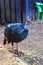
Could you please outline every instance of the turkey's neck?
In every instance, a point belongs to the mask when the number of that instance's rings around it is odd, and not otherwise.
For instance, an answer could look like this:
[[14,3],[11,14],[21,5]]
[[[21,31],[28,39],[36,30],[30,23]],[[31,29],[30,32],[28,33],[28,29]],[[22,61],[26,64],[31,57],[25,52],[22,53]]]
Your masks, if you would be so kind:
[[26,22],[24,27],[27,31],[29,27],[29,22]]

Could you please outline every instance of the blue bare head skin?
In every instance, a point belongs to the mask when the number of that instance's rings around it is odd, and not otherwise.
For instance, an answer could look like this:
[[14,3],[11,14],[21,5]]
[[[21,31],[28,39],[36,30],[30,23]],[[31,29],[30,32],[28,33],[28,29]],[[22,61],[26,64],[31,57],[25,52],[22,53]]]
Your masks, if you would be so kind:
[[25,24],[24,28],[28,30],[30,23],[31,25],[31,21],[32,20],[28,19]]

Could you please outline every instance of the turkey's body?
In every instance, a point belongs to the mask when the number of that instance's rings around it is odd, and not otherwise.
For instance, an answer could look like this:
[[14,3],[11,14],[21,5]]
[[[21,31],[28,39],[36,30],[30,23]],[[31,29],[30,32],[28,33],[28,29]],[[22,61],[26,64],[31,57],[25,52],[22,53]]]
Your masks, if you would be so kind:
[[24,29],[24,25],[20,23],[17,24],[17,23],[13,24],[9,24],[6,28],[5,31],[5,38],[6,38],[8,42],[16,42],[17,43],[23,40],[27,37],[28,31],[29,30]]

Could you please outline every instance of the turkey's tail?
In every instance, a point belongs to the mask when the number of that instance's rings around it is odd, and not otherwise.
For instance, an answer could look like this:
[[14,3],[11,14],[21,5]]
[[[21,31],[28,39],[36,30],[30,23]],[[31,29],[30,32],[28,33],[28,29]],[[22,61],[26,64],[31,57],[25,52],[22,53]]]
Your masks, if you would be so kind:
[[6,43],[6,39],[4,37],[3,45],[7,44]]

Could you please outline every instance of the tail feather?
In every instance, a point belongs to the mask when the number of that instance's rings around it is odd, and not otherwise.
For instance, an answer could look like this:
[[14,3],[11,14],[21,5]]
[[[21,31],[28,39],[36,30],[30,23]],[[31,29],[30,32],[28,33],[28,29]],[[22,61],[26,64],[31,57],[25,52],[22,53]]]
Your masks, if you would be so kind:
[[3,45],[7,44],[6,43],[6,39],[4,37]]

